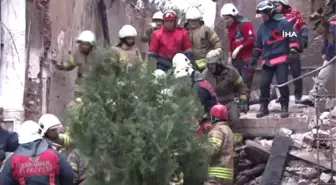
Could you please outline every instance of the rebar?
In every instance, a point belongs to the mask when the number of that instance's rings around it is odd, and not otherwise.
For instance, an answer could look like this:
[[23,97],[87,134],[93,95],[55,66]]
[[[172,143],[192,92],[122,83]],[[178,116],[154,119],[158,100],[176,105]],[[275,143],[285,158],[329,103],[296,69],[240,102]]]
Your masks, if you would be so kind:
[[[330,133],[329,137],[327,138],[325,138],[319,137],[319,131],[320,127],[319,120],[319,115],[320,111],[319,108],[319,104],[321,100],[329,100],[333,98],[336,98],[336,95],[334,94],[329,94],[327,95],[314,95],[315,99],[314,103],[315,103],[316,120],[316,124],[315,126],[316,130],[316,134],[314,134],[314,138],[316,142],[317,148],[317,168],[319,177],[318,178],[318,185],[336,185],[335,180],[334,182],[333,178],[331,180],[331,182],[326,183],[322,183],[320,178],[321,174],[320,155],[320,142],[323,141],[330,141],[330,147],[331,153],[330,157],[331,177],[335,176],[333,175],[335,174],[334,169],[334,156],[333,158],[334,152],[334,146],[335,138],[333,138],[333,133]],[[319,83],[318,85],[316,81],[315,84],[315,89],[318,94],[319,91]],[[329,112],[330,110],[332,108],[329,108]],[[321,88],[323,88],[322,85]]]

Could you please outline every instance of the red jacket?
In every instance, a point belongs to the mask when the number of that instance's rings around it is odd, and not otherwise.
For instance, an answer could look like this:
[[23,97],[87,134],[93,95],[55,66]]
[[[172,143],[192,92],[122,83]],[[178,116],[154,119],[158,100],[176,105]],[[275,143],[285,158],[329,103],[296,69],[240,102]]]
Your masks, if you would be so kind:
[[252,52],[254,47],[255,37],[255,32],[253,24],[250,22],[237,22],[228,28],[229,49],[229,52],[232,53],[238,46],[243,45],[243,49],[239,52],[236,58],[237,59],[242,59],[246,60],[251,58]]
[[302,29],[307,26],[306,25],[306,24],[303,17],[302,16],[300,11],[296,9],[292,8],[287,8],[286,10],[285,8],[283,14],[288,21],[292,23],[297,33],[301,33]]
[[192,46],[187,30],[183,28],[177,27],[176,27],[174,31],[167,31],[163,26],[162,28],[154,32],[152,35],[149,51],[166,58],[171,59],[176,55],[174,54],[185,52],[183,51],[191,50]]

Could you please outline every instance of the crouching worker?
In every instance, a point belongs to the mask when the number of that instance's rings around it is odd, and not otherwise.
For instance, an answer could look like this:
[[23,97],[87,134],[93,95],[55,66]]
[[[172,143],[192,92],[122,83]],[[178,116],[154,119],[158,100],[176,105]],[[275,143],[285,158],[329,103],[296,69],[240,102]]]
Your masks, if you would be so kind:
[[3,168],[0,174],[0,185],[5,185],[72,185],[74,176],[73,171],[70,165],[61,154],[49,148],[46,140],[42,139],[42,131],[39,125],[33,121],[25,121],[20,127],[18,132],[20,145],[14,153],[6,160]]
[[212,157],[209,169],[209,178],[205,184],[206,185],[233,185],[234,171],[233,173],[234,165],[234,160],[233,162],[235,140],[234,135],[227,123],[228,113],[226,106],[222,105],[214,105],[210,111],[211,118],[212,124],[208,131],[208,135],[210,142],[211,146],[211,150],[210,152]]
[[61,130],[63,127],[60,121],[55,115],[51,114],[45,114],[39,119],[38,123],[40,126],[42,130],[42,134],[44,138],[48,141],[49,145],[50,146],[55,149],[57,149],[60,147],[64,147],[65,149],[69,149],[71,146],[71,140],[68,134],[60,134]]
[[229,115],[228,119],[230,124],[234,124],[239,121],[241,109],[244,113],[248,111],[247,95],[248,91],[246,86],[242,78],[234,67],[224,64],[224,62],[219,51],[213,50],[208,53],[206,57],[207,67],[203,72],[206,79],[210,82],[216,93],[220,104],[227,106],[229,111]]

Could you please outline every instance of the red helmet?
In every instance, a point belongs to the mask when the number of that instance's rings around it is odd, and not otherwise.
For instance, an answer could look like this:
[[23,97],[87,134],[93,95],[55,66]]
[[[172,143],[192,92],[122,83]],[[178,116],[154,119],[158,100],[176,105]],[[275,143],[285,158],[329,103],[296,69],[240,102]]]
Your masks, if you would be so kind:
[[226,106],[222,105],[218,104],[220,105],[216,105],[211,108],[210,113],[211,117],[211,121],[222,121],[227,120],[228,116],[228,111]]
[[173,10],[166,10],[168,11],[164,12],[163,19],[165,21],[171,21],[176,20],[177,15],[176,14]]

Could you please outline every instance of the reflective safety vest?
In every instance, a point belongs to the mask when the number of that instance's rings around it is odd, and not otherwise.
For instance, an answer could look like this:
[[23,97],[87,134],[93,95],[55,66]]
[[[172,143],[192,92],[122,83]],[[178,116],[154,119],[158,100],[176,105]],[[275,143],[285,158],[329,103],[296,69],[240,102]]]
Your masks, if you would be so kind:
[[60,172],[59,159],[56,153],[55,153],[50,149],[49,149],[44,152],[38,156],[34,157],[29,156],[15,155],[13,156],[12,161],[13,176],[15,180],[19,182],[19,185],[24,185],[28,184],[26,182],[27,178],[31,177],[44,176],[49,176],[49,184],[52,185],[56,185],[57,180],[56,179],[58,176]]
[[210,178],[213,177],[222,179],[230,181],[233,181],[234,175],[233,175],[234,173],[232,168],[220,167],[209,167],[208,173]]

